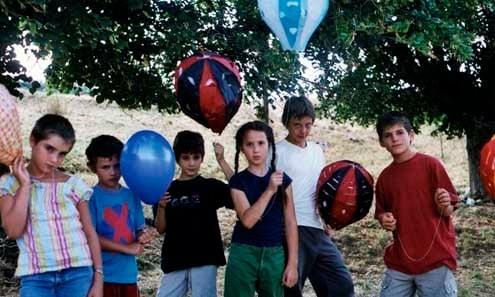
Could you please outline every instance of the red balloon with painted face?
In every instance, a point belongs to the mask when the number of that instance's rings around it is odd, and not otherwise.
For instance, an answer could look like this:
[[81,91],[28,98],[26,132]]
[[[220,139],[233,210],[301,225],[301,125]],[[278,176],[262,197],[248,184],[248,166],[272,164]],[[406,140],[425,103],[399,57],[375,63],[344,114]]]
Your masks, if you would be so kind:
[[241,81],[239,71],[234,62],[218,54],[206,52],[200,52],[182,61],[177,68],[175,72],[175,88],[177,99],[182,111],[187,115],[199,123],[217,133],[221,133],[232,118],[237,112],[240,106],[242,97],[242,92]]

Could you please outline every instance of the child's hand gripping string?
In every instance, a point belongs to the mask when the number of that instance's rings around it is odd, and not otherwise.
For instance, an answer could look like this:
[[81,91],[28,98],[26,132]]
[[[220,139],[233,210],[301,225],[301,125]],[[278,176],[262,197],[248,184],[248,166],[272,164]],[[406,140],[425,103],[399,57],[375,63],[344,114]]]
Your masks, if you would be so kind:
[[171,198],[170,194],[168,193],[170,192],[166,192],[162,198],[160,199],[158,204],[158,208],[164,208],[162,209],[166,208],[166,205],[170,202]]
[[438,188],[435,193],[435,200],[437,207],[442,208],[444,208],[450,206],[451,204],[450,194],[446,190],[442,188]]
[[165,209],[171,198],[169,192],[166,192],[163,197],[159,200],[159,202],[157,206],[157,211],[155,221],[154,223],[156,230],[159,234],[163,234],[166,230],[166,216]]
[[268,189],[274,192],[277,192],[278,188],[278,186],[281,186],[283,181],[283,171],[277,170],[273,172],[270,178]]
[[224,148],[222,144],[218,142],[213,142],[213,146],[216,159],[219,162],[224,160]]
[[383,228],[388,231],[395,231],[396,229],[396,220],[392,213],[390,212],[385,212],[379,216],[379,220],[382,227]]
[[437,208],[438,211],[441,216],[449,216],[453,213],[454,209],[454,207],[451,200],[450,194],[446,189],[442,188],[437,188],[434,195],[434,200],[436,204]]
[[219,165],[227,180],[231,178],[234,173],[234,172],[230,166],[225,159],[224,154],[224,147],[221,143],[217,142],[213,142],[213,146],[215,155],[217,162]]

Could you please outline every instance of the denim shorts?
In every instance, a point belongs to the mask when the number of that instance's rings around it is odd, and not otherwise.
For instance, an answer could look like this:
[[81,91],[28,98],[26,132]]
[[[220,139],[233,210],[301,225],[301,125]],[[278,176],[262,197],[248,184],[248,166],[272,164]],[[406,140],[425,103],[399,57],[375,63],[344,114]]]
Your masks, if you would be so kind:
[[84,267],[77,267],[65,269],[58,271],[46,272],[37,274],[22,276],[20,282],[20,297],[86,297],[91,287],[93,279],[93,272],[92,267],[88,266]]
[[419,275],[412,275],[389,269],[386,270],[381,289],[380,297],[391,297],[414,296],[415,292],[420,297],[453,297],[457,296],[457,285],[452,271],[446,266],[442,266],[440,267]]

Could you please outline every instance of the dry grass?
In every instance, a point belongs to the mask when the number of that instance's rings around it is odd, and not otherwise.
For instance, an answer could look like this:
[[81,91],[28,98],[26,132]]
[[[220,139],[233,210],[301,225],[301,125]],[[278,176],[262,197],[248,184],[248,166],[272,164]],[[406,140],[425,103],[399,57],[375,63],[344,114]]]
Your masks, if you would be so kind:
[[[137,131],[143,129],[152,129],[161,133],[171,142],[178,131],[188,129],[201,132],[208,144],[216,140],[224,144],[227,151],[226,156],[228,160],[233,160],[234,150],[234,134],[239,125],[255,118],[254,112],[244,105],[230,124],[220,136],[215,134],[183,115],[162,115],[155,111],[125,111],[113,104],[99,105],[90,97],[57,96],[56,99],[37,96],[27,96],[19,104],[26,155],[29,155],[27,136],[35,120],[45,113],[52,111],[60,112],[71,120],[76,130],[78,140],[73,150],[68,156],[64,165],[67,170],[83,177],[88,183],[93,184],[96,180],[85,167],[84,151],[91,138],[101,134],[111,134],[124,140]],[[482,297],[495,296],[495,204],[487,203],[480,206],[468,207],[463,206],[456,213],[454,219],[458,236],[459,258],[460,270],[456,273],[459,289],[459,296],[478,296]],[[391,239],[389,234],[381,230],[369,214],[365,219],[345,228],[334,235],[334,239],[344,255],[346,262],[350,268],[356,285],[357,296],[376,296],[384,268],[382,257],[384,247]],[[337,125],[327,120],[317,120],[312,133],[312,138],[321,142],[326,146],[325,153],[328,162],[344,159],[349,159],[360,163],[376,177],[382,168],[390,162],[389,155],[379,146],[373,129],[346,125]],[[467,186],[468,175],[464,139],[449,140],[428,136],[431,129],[427,127],[415,138],[415,147],[419,150],[433,155],[442,158],[451,177],[459,192],[464,193]],[[139,283],[144,297],[154,296],[161,274],[159,267],[160,257],[161,238],[157,238],[138,259],[141,273]],[[230,233],[236,218],[232,211],[220,210],[221,227],[226,247],[230,242]],[[219,178],[223,177],[214,160],[212,147],[207,144],[205,161],[202,170],[204,175]],[[277,139],[284,137],[286,131],[279,122],[277,111],[275,110],[272,123]],[[4,280],[0,289],[0,296],[17,296],[16,289]],[[219,270],[218,285],[220,297],[222,292],[223,268]],[[304,296],[314,296],[309,285]]]

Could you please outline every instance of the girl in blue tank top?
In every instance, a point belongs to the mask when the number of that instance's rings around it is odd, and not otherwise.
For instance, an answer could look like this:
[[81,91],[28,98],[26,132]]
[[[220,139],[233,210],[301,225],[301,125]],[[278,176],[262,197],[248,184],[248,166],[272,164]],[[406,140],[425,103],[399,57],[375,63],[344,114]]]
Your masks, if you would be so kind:
[[[260,121],[251,121],[240,127],[236,134],[236,144],[235,173],[230,180],[231,194],[238,219],[234,228],[225,277],[225,297],[252,297],[256,291],[260,297],[267,296],[283,296],[283,286],[290,287],[295,285],[298,277],[297,266],[297,253],[298,246],[297,229],[291,183],[291,179],[281,171],[277,171],[273,163],[267,168],[268,152],[272,151],[272,160],[275,160],[275,151],[273,131],[269,126]],[[248,164],[247,168],[238,173],[238,163],[240,151],[244,154]],[[287,247],[287,255],[284,251],[284,242]]]

